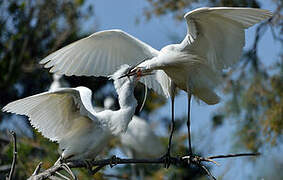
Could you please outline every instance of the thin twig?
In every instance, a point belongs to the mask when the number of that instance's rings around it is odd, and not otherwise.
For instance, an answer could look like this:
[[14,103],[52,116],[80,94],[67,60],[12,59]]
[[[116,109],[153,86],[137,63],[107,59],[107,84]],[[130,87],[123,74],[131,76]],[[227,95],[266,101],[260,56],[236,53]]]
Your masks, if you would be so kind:
[[12,180],[14,174],[17,158],[17,152],[16,137],[16,133],[13,131],[10,132],[10,133],[12,137],[12,141],[14,145],[13,152],[13,159],[9,175],[10,176],[6,179],[11,180]]
[[42,162],[40,162],[37,166],[34,172],[33,171],[33,175],[37,175],[39,172],[41,168]]
[[200,164],[200,167],[207,173],[208,177],[212,178],[213,180],[217,180],[216,179],[211,173],[204,165]]
[[236,157],[247,156],[258,156],[261,154],[257,152],[255,153],[245,153],[235,154],[221,155],[207,157],[207,159],[211,159],[226,158]]

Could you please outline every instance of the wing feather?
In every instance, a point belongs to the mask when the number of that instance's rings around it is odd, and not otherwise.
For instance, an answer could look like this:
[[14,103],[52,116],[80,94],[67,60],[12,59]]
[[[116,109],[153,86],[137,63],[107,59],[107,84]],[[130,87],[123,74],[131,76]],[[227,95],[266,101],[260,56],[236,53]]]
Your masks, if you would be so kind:
[[[45,65],[46,68],[55,67],[61,67],[59,68],[54,68],[52,72],[56,72],[62,74],[73,75],[82,76],[80,75],[93,76],[106,76],[112,74],[116,70],[117,66],[113,67],[113,63],[119,65],[125,64],[134,65],[140,61],[146,58],[151,58],[157,55],[158,51],[154,49],[145,43],[124,32],[120,30],[109,30],[95,33],[87,37],[73,43],[51,54],[39,62]],[[84,66],[88,63],[89,59],[85,57],[89,57],[94,62],[93,66]],[[102,65],[105,65],[105,68],[101,68]],[[77,67],[78,71],[75,70]]]
[[188,30],[187,35],[181,44],[185,51],[187,50],[196,54],[201,57],[203,57],[211,67],[215,70],[221,70],[225,68],[229,67],[237,62],[240,57],[242,53],[242,49],[245,44],[245,34],[244,30],[249,27],[272,16],[272,13],[266,10],[251,8],[234,8],[218,7],[216,8],[199,8],[188,13],[183,17],[187,20]]
[[63,88],[52,92],[48,92],[42,93],[21,99],[10,103],[3,108],[3,111],[24,115],[28,116],[31,123],[33,127],[34,127],[46,137],[53,141],[58,141],[64,137],[71,129],[73,125],[77,118],[81,116],[85,116],[89,118],[90,122],[94,122],[99,124],[99,121],[95,118],[93,109],[91,103],[91,92],[88,88],[82,87],[75,88]]
[[[81,76],[106,76],[110,75],[118,69],[122,64],[135,65],[142,60],[149,59],[158,55],[159,51],[158,51],[145,43],[130,35],[120,30],[108,30],[95,33],[87,37],[77,41],[51,54],[39,62],[46,68],[51,68],[50,72],[58,74],[64,74],[68,76],[74,75]],[[161,87],[154,76],[146,76],[141,81],[159,94],[164,95]]]

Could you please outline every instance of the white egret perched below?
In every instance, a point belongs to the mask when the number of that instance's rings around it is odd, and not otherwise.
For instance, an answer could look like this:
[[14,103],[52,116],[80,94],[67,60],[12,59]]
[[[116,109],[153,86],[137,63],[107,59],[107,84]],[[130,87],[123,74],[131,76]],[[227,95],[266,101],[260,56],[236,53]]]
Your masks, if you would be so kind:
[[[159,157],[165,153],[165,148],[162,143],[158,137],[153,131],[153,129],[149,123],[145,120],[135,115],[134,115],[131,120],[129,124],[126,132],[121,134],[120,136],[121,148],[125,155],[126,155],[131,158],[155,158]],[[106,109],[110,109],[114,107],[114,99],[109,96],[104,99],[104,108]],[[131,179],[137,179],[136,176],[136,172],[135,165],[131,163],[132,171],[132,175]],[[140,179],[144,179],[143,176],[143,169],[138,168],[139,172]],[[100,109],[103,110],[103,108]]]
[[[188,92],[189,109],[190,107],[191,94],[208,104],[215,104],[219,102],[219,98],[214,90],[220,82],[220,73],[222,69],[227,68],[235,64],[241,55],[243,47],[245,43],[245,29],[255,24],[272,16],[270,12],[266,10],[250,8],[235,8],[217,7],[215,8],[200,8],[187,13],[185,17],[188,27],[187,34],[181,44],[174,44],[165,47],[159,51],[130,35],[120,30],[111,30],[98,32],[64,47],[48,56],[39,62],[47,68],[51,68],[50,71],[59,74],[84,76],[96,76],[107,75],[114,71],[115,68],[121,64],[125,64],[134,65],[146,59],[148,60],[140,64],[127,75],[137,73],[145,75],[155,70],[155,75],[145,77],[140,79],[149,87],[153,89],[158,93],[172,98],[172,123],[167,155],[170,156],[170,147],[174,125],[174,99],[177,87]],[[190,126],[190,119],[188,110],[188,125],[189,152],[191,155]]]
[[121,134],[121,141],[122,149],[125,151],[126,155],[135,158],[156,158],[161,156],[165,151],[164,147],[158,137],[153,131],[151,126],[143,119],[137,116],[133,116],[132,121],[129,123],[127,131],[125,133]]
[[[132,121],[129,123],[128,128],[126,132],[121,134],[120,136],[121,144],[121,148],[122,150],[128,157],[133,158],[157,158],[163,155],[166,151],[166,150],[159,138],[153,131],[153,129],[148,122],[147,122],[143,119],[137,116],[133,116]],[[144,179],[144,169],[141,167],[137,167],[138,171],[140,178],[140,179]],[[130,179],[137,179],[136,176],[136,167],[133,163],[132,166],[132,178]]]
[[[121,146],[126,155],[133,158],[147,158],[160,157],[165,151],[164,147],[161,142],[157,135],[154,132],[151,126],[146,120],[141,118],[138,116],[134,115],[128,125],[127,131],[126,132],[121,134],[120,137],[121,142]],[[110,109],[115,106],[114,105],[114,99],[109,96],[104,99],[104,109]],[[102,112],[103,108],[101,108]]]
[[137,105],[137,102],[134,96],[134,88],[136,84],[136,76],[132,78],[117,78],[129,69],[129,65],[125,65],[110,77],[114,80],[114,86],[117,92],[120,108],[118,111],[106,110],[99,112],[95,112],[92,105],[91,98],[92,94],[91,90],[85,87],[69,88],[63,88],[52,91],[42,93],[21,99],[10,103],[3,108],[4,111],[28,116],[32,126],[42,133],[43,136],[51,140],[59,143],[59,148],[61,152],[61,158],[70,160],[83,159],[90,159],[95,158],[98,153],[102,150],[112,137],[126,131],[127,127],[133,116]]

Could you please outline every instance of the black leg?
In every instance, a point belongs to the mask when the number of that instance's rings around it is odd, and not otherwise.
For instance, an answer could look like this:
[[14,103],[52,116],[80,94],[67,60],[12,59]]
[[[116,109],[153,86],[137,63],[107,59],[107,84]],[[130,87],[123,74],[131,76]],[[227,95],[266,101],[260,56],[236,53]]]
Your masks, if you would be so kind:
[[189,155],[192,155],[191,140],[190,125],[190,113],[191,99],[191,94],[192,93],[188,92],[188,118],[187,122],[188,136],[189,153]]
[[174,98],[171,98],[171,113],[172,111],[171,116],[171,123],[170,134],[168,146],[168,152],[170,156],[171,144],[171,143],[175,127],[174,116]]
[[168,145],[167,152],[163,157],[166,159],[165,164],[165,168],[169,168],[170,164],[170,160],[171,154],[170,155],[171,148],[171,144],[174,131],[175,127],[174,116],[174,97],[172,97],[171,100],[171,120],[170,133]]

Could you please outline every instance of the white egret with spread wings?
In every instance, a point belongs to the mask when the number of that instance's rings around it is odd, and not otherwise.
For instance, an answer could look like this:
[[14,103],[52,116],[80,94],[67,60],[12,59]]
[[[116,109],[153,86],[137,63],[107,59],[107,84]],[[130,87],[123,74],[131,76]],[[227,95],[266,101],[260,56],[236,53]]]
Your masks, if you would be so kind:
[[10,103],[3,108],[4,111],[28,116],[32,126],[42,133],[43,136],[51,140],[59,143],[59,149],[61,152],[61,159],[74,160],[83,159],[93,159],[107,144],[112,137],[126,131],[129,123],[134,115],[137,104],[137,102],[134,96],[134,90],[136,83],[136,76],[132,78],[118,78],[129,69],[129,65],[125,65],[110,77],[114,80],[114,86],[117,92],[120,109],[116,111],[106,110],[99,112],[95,112],[92,105],[92,94],[91,90],[85,87],[67,88],[61,88],[24,98]]

